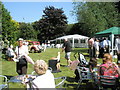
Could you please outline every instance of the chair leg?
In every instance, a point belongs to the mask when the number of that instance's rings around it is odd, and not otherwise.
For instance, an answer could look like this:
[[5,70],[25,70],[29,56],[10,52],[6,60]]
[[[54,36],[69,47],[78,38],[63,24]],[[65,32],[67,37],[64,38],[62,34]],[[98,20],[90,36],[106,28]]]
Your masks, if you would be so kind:
[[82,82],[82,80],[79,80],[78,83],[77,89],[79,90],[80,86]]

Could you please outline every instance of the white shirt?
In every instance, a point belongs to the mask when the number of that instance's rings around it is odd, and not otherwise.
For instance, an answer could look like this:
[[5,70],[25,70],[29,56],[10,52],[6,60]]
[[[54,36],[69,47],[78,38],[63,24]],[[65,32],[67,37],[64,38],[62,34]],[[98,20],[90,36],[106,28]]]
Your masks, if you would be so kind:
[[120,51],[120,38],[117,38],[115,41],[115,46],[117,51]]
[[14,56],[15,55],[13,49],[12,48],[8,48],[7,52],[5,53],[9,56]]
[[55,83],[53,74],[49,71],[51,70],[47,70],[45,74],[39,76],[35,79],[32,81],[32,88],[55,88]]
[[103,43],[104,48],[106,46],[110,46],[111,48],[111,44],[110,40],[104,40]]
[[95,41],[94,44],[95,49],[98,51],[99,51],[99,42]]
[[[26,55],[28,55],[28,48],[25,47],[27,46],[22,45],[24,46],[19,47],[19,56]],[[15,52],[18,56],[18,45],[15,50]]]

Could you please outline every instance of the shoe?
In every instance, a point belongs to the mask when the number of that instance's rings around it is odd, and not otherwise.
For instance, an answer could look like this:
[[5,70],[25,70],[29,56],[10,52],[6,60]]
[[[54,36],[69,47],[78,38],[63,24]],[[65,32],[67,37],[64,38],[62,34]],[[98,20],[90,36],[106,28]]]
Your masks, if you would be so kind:
[[65,67],[69,67],[67,64]]
[[63,72],[61,70],[57,70],[57,72]]

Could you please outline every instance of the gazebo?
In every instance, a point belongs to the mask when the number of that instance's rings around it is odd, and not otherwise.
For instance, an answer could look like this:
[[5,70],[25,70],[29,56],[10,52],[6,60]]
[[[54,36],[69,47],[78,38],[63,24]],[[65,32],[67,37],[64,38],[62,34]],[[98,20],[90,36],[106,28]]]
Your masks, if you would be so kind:
[[111,44],[112,48],[111,46],[112,54],[113,56],[114,46],[114,42],[115,36],[120,35],[120,27],[112,27],[110,28],[105,30],[97,33],[96,32],[95,37],[110,37]]
[[88,47],[88,39],[89,37],[77,34],[73,34],[75,35],[68,35],[56,38],[56,39],[50,41],[55,41],[59,40],[60,42],[64,39],[66,38],[71,41],[73,49],[75,47]]

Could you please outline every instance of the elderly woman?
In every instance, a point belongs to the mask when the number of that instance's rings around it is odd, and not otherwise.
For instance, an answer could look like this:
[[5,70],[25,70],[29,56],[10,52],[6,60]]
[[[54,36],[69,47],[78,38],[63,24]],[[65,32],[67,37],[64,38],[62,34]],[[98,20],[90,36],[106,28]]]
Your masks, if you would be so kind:
[[35,71],[39,76],[32,81],[32,88],[55,88],[54,76],[53,75],[50,71],[49,69],[48,71],[48,66],[46,62],[43,60],[37,60],[34,65],[34,69]]
[[113,63],[112,61],[112,57],[109,53],[105,53],[107,54],[104,54],[103,60],[103,64],[100,65],[98,72],[99,75],[109,76],[113,76],[118,77],[120,76],[120,71],[117,65],[118,64]]
[[23,39],[21,38],[19,38],[18,42],[19,46],[16,47],[15,52],[15,56],[13,60],[15,61],[16,59],[19,60],[15,62],[17,62],[16,65],[16,70],[19,75],[27,74],[27,65],[28,67],[27,62],[28,62],[32,64],[34,64],[34,61],[28,56],[29,52],[28,53],[28,48],[26,48],[23,44]]

